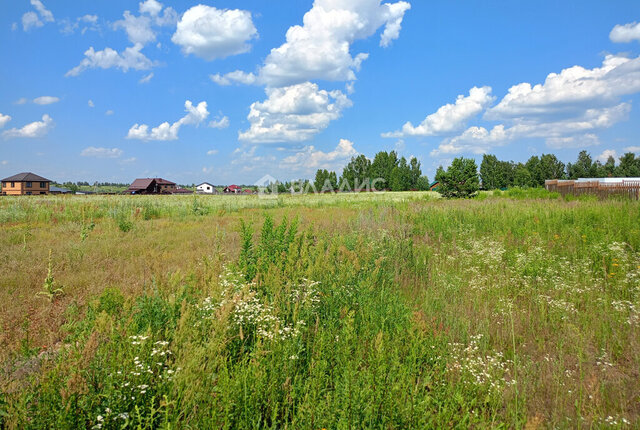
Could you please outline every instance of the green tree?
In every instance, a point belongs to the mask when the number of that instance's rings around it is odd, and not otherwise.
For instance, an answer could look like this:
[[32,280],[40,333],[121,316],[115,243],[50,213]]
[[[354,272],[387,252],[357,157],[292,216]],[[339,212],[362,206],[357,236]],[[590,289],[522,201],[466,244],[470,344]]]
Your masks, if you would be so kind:
[[427,176],[420,176],[417,181],[416,188],[420,191],[428,191],[429,189],[430,184],[429,180]]
[[450,198],[467,198],[474,197],[477,193],[479,189],[479,177],[475,160],[461,157],[454,159],[452,163],[446,171],[439,167],[436,179],[439,183],[438,191],[443,197]]
[[390,181],[390,187],[392,191],[406,191],[410,189],[412,185],[413,177],[413,172],[405,157],[401,157],[399,161],[397,166],[392,170]]
[[364,188],[370,186],[371,170],[371,161],[362,154],[356,157],[352,157],[351,161],[344,167],[340,182],[340,188],[344,190],[345,189],[353,190],[356,188]]
[[532,179],[531,174],[526,166],[522,163],[517,163],[514,168],[514,172],[513,185],[520,187],[527,187],[532,185]]
[[640,177],[640,156],[636,157],[634,153],[628,152],[619,158],[620,162],[616,170],[617,176],[624,177]]
[[576,161],[574,164],[570,163],[567,164],[567,172],[569,179],[588,178],[596,177],[598,174],[598,165],[594,163],[589,153],[586,150],[580,151],[580,152]]
[[600,172],[599,177],[611,177],[615,175],[616,170],[615,159],[613,156],[609,156],[606,162],[601,168]]
[[418,182],[422,174],[421,168],[421,164],[416,157],[411,157],[409,162],[410,176],[409,189],[418,189]]
[[393,170],[397,167],[398,163],[397,153],[394,150],[388,153],[385,151],[381,151],[376,154],[372,163],[371,162],[370,176],[373,181],[380,178],[385,181],[381,185],[379,180],[377,183],[376,188],[381,188],[384,184],[384,188],[390,188],[390,182]]

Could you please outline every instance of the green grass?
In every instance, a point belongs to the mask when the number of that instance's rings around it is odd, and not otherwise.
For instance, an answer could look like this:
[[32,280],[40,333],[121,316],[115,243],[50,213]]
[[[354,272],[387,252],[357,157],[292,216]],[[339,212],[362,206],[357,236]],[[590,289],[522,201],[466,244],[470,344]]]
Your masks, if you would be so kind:
[[[10,263],[0,270],[2,282],[0,316],[11,326],[2,339],[0,421],[7,428],[261,428],[622,427],[640,425],[638,369],[640,365],[640,204],[627,201],[567,201],[535,191],[536,195],[488,196],[479,200],[447,201],[426,193],[290,196],[270,200],[249,196],[96,197],[0,199],[0,217],[14,217],[0,232],[0,257]],[[47,249],[52,248],[52,275],[66,292],[51,302],[34,297],[47,273]],[[122,219],[132,228],[122,229]]]

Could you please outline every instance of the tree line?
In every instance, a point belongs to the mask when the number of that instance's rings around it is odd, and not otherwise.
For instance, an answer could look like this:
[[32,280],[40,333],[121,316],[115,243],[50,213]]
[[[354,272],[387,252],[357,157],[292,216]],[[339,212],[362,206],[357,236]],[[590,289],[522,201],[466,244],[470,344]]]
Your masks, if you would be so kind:
[[564,164],[554,154],[543,154],[539,157],[535,156],[530,157],[525,163],[515,163],[511,161],[501,161],[494,155],[485,154],[480,165],[480,177],[483,189],[497,189],[515,186],[527,186],[532,187],[543,186],[546,179],[569,179],[615,177],[640,177],[640,156],[636,157],[634,153],[630,152],[626,153],[619,158],[619,164],[611,155],[603,165],[598,159],[594,161],[588,151],[584,150],[579,153],[576,162]]
[[342,174],[339,178],[335,172],[320,168],[316,173],[313,185],[316,191],[343,191],[376,190],[406,191],[411,190],[427,190],[429,186],[428,178],[422,175],[420,162],[413,156],[408,160],[404,157],[399,157],[395,151],[380,151],[374,157],[372,161],[363,155],[354,156],[344,168]]
[[525,163],[515,163],[511,161],[500,161],[495,155],[485,154],[480,165],[479,173],[475,160],[461,157],[454,159],[450,166],[445,170],[440,166],[437,170],[435,179],[438,183],[438,190],[444,197],[472,197],[481,188],[489,190],[505,188],[516,186],[523,187],[542,187],[547,179],[565,179],[619,177],[640,177],[640,157],[631,152],[626,153],[619,158],[619,164],[611,155],[603,165],[598,159],[594,162],[589,153],[583,149],[579,154],[575,163],[563,164],[554,154],[543,154],[539,157],[533,156]]

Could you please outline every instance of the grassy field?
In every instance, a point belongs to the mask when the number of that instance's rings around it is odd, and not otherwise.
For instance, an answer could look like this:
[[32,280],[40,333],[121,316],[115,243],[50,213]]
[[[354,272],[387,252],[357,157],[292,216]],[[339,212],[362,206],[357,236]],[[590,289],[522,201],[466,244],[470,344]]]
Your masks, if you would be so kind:
[[640,203],[627,201],[563,200],[542,191],[515,191],[461,201],[442,200],[432,193],[402,193],[261,197],[253,196],[72,196],[0,198],[0,425],[9,428],[447,428],[640,427]]

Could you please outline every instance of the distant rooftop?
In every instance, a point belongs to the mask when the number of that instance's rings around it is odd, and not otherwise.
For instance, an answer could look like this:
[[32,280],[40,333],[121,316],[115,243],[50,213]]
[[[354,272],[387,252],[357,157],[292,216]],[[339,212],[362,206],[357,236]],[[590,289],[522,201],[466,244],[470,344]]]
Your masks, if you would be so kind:
[[2,179],[3,182],[22,182],[26,181],[33,182],[51,182],[50,180],[30,172],[24,172]]

